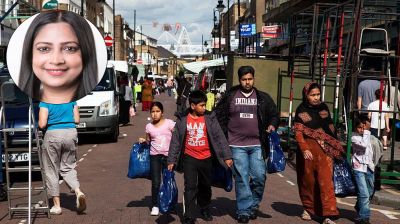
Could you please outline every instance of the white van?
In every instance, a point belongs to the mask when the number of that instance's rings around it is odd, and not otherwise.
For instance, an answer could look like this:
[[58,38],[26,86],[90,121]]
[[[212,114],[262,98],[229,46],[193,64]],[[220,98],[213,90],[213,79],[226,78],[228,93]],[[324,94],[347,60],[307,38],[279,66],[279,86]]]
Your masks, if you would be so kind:
[[79,108],[80,118],[80,122],[77,126],[78,134],[82,135],[89,134],[96,134],[106,135],[109,140],[113,142],[117,142],[119,134],[119,92],[116,80],[116,75],[113,63],[108,63],[105,73],[102,79],[92,92],[83,98],[77,101],[77,104]]

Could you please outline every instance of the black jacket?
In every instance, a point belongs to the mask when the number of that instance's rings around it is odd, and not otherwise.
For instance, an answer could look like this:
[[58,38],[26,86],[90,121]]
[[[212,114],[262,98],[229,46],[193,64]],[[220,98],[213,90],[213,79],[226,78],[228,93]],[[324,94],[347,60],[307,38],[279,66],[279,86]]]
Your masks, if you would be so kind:
[[[232,159],[232,154],[227,141],[225,137],[214,113],[206,111],[205,118],[205,122],[207,131],[207,135],[212,155],[214,158],[218,159],[219,163],[226,168],[225,160]],[[182,158],[184,154],[186,136],[187,128],[187,123],[188,109],[184,115],[177,116],[177,118],[170,145],[169,150],[167,161],[168,164],[175,164],[176,170],[178,171],[182,171]]]
[[[258,90],[254,88],[256,92],[257,98],[257,112],[259,132],[260,140],[264,158],[268,158],[269,150],[268,134],[266,131],[269,125],[273,125],[277,129],[279,122],[279,113],[277,109],[276,105],[270,95],[264,92]],[[229,108],[233,99],[233,98],[237,91],[240,91],[240,86],[237,85],[233,87],[228,91],[217,105],[214,111],[215,111],[217,117],[221,127],[227,139],[228,137],[228,125],[230,116],[229,113]]]

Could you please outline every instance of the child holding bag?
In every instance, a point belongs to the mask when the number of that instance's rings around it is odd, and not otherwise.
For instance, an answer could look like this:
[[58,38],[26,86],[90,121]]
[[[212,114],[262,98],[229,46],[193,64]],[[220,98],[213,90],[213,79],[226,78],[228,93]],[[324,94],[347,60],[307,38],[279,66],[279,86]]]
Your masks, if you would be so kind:
[[150,168],[152,184],[152,209],[150,214],[153,216],[159,215],[159,209],[158,205],[159,199],[159,192],[161,180],[161,173],[163,168],[167,168],[166,160],[168,155],[169,147],[175,122],[169,119],[165,119],[163,116],[163,107],[162,103],[156,101],[151,103],[150,111],[152,122],[147,124],[145,130],[146,134],[146,138],[139,138],[139,143],[150,142]]

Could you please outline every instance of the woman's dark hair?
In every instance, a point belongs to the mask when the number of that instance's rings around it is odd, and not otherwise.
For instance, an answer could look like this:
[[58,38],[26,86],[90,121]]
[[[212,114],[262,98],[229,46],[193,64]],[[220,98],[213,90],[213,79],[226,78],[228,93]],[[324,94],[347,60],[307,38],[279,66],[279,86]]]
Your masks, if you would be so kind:
[[238,70],[238,79],[240,80],[242,76],[243,76],[249,73],[253,75],[254,78],[255,72],[255,71],[253,67],[251,66],[241,66]]
[[193,91],[192,91],[189,96],[189,104],[193,103],[194,104],[196,105],[202,102],[207,102],[207,98],[206,94],[203,91],[197,90]]
[[380,99],[381,95],[381,93],[380,89],[376,89],[378,90],[375,90],[375,95],[376,99]]
[[43,12],[36,16],[30,25],[26,33],[23,45],[19,81],[18,86],[26,93],[36,99],[41,99],[41,92],[40,90],[41,82],[34,73],[32,67],[32,55],[33,43],[38,33],[45,25],[55,23],[64,22],[69,24],[73,29],[78,40],[81,52],[83,68],[82,73],[77,80],[78,88],[72,101],[76,100],[83,97],[93,89],[98,84],[98,66],[97,62],[95,42],[91,27],[85,19],[77,14],[69,11],[50,11],[46,12]]
[[152,101],[150,108],[150,113],[151,111],[154,106],[158,107],[161,111],[163,113],[164,112],[163,108],[163,104],[161,102],[155,101],[153,103]]

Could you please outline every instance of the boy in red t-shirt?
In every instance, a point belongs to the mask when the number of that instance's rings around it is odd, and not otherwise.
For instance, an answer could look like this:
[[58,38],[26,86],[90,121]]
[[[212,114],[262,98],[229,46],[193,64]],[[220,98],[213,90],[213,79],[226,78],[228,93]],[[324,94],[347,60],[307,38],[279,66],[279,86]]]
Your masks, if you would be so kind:
[[214,155],[224,167],[229,168],[232,166],[232,155],[228,143],[216,118],[215,114],[206,111],[205,107],[207,100],[206,95],[201,91],[193,91],[189,96],[189,101],[190,107],[186,113],[177,119],[171,142],[167,161],[168,165],[168,170],[172,170],[176,165],[178,170],[183,170],[184,176],[184,216],[183,223],[188,224],[195,223],[194,212],[196,199],[200,208],[202,218],[206,221],[212,221],[212,217],[209,209],[212,194],[211,190],[212,158]]

